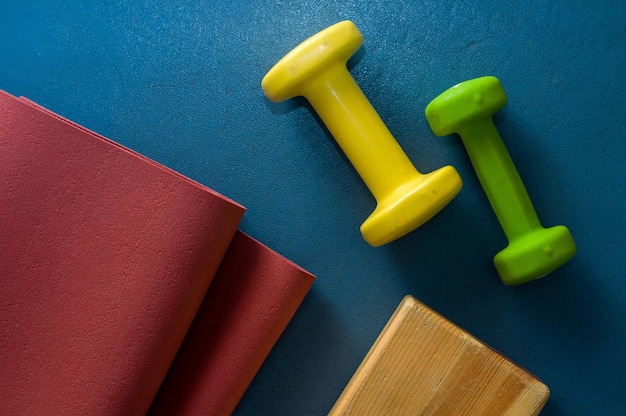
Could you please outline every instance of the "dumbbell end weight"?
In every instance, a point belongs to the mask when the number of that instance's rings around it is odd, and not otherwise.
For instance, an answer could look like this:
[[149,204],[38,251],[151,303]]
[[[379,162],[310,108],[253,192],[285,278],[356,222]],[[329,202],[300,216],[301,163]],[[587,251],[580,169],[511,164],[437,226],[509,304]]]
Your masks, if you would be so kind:
[[301,43],[277,62],[262,80],[262,88],[267,98],[274,102],[280,102],[301,95],[305,86],[314,78],[329,68],[339,65],[345,66],[346,61],[360,48],[364,37],[352,21],[342,21],[325,29]]
[[577,248],[572,236],[567,227],[561,225],[548,228],[539,228],[521,237],[510,242],[507,247],[495,255],[494,262],[497,271],[502,281],[507,285],[516,285],[526,283],[541,278],[565,264],[575,255]]
[[458,194],[462,187],[462,183],[456,170],[450,166],[445,166],[427,174],[421,174],[410,181],[388,193],[385,198],[379,201],[375,210],[363,223],[360,229],[364,239],[371,245],[377,247],[398,239],[425,223],[442,209]]

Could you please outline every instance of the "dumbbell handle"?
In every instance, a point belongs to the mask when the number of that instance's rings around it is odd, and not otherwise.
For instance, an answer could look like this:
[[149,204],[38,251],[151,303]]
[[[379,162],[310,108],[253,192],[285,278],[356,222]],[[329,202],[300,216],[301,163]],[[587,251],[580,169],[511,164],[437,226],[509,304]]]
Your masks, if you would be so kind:
[[491,119],[487,118],[470,124],[459,131],[462,140],[475,171],[493,209],[509,241],[526,234],[530,231],[541,227],[538,217],[524,185],[507,149]]
[[419,174],[413,165],[344,65],[337,64],[327,69],[302,88],[302,95],[306,97],[318,114],[376,199],[379,200],[392,189],[399,187],[409,178]]

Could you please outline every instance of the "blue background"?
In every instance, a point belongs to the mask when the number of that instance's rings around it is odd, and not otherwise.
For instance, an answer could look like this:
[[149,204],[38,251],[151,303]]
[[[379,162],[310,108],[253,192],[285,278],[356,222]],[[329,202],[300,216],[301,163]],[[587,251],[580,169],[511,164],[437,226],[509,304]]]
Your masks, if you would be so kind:
[[[240,202],[248,208],[240,228],[317,275],[314,287],[240,403],[236,415],[326,415],[403,296],[410,293],[540,377],[553,391],[542,415],[626,415],[626,291],[623,237],[626,233],[626,120],[626,8],[621,1],[367,1],[68,1],[47,2],[33,1],[4,1],[0,6],[0,89],[24,96],[160,162]],[[264,98],[259,82],[272,65],[299,42],[328,26],[346,18],[355,21],[366,41],[350,64],[352,74],[417,168],[424,173],[450,163],[464,178],[464,189],[438,216],[408,236],[378,249],[363,242],[358,229],[376,202],[323,126],[302,98],[275,105]],[[457,137],[436,138],[431,132],[423,113],[430,100],[455,83],[482,75],[500,77],[510,101],[494,118],[544,225],[568,225],[580,251],[570,263],[543,279],[520,287],[505,287],[492,266],[492,257],[507,243]]]

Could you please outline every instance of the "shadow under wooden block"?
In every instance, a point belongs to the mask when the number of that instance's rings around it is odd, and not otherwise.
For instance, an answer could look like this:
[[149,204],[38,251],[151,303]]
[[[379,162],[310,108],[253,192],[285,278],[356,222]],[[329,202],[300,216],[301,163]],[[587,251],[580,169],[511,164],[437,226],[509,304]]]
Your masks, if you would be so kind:
[[348,415],[444,415],[537,416],[549,397],[549,388],[534,376],[412,297],[406,296],[394,313],[330,412],[329,416]]

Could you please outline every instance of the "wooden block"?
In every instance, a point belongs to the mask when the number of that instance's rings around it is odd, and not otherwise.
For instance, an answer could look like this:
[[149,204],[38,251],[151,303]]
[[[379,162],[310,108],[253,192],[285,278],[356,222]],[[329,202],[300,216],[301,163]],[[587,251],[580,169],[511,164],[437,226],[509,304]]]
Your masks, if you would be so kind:
[[330,412],[329,416],[348,415],[478,415],[537,416],[549,397],[549,388],[534,376],[465,331],[444,318],[411,296],[406,296],[390,319]]

